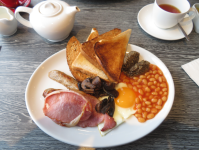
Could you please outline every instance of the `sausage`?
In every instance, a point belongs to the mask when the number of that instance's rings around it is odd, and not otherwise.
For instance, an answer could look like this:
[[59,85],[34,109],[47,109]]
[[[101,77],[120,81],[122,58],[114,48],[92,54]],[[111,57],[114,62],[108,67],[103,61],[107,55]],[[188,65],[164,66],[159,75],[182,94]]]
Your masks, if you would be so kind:
[[62,90],[60,89],[49,88],[45,90],[44,89],[43,96],[44,98],[49,94],[55,91]]
[[63,85],[67,88],[69,89],[78,90],[78,83],[75,79],[70,76],[69,76],[63,72],[56,70],[52,70],[54,71],[50,71],[48,75],[49,77],[50,78],[55,81],[62,84]]

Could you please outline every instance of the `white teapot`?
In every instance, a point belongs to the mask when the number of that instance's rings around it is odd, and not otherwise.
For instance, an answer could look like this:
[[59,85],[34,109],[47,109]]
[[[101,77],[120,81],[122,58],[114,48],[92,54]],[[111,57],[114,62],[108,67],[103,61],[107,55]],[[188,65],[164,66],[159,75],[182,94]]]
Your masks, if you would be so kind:
[[[75,15],[75,14],[81,10],[78,7],[74,6],[69,6],[66,2],[58,0],[48,0],[38,3],[34,8],[22,7],[23,6],[18,7],[15,11],[15,16],[18,21],[22,24],[28,27],[32,28],[41,36],[53,42],[58,42],[63,40],[68,37],[74,25]],[[29,17],[29,21],[23,18],[22,17],[19,13],[20,12],[25,12],[30,14]]]

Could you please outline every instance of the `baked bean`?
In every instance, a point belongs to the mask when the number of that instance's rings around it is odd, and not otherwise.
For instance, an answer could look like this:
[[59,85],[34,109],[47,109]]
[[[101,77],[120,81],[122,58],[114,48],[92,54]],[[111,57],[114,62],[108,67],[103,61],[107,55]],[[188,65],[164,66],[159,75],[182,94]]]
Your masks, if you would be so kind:
[[152,103],[149,101],[145,101],[146,106],[147,105],[150,105]]
[[153,89],[156,89],[156,86],[153,85],[149,88]]
[[132,88],[134,87],[130,84],[128,84],[129,89],[130,88]]
[[145,102],[143,102],[142,105],[144,108],[146,106]]
[[137,85],[138,89],[139,88],[143,87],[141,85]]
[[166,80],[164,76],[162,76],[163,81],[165,82]]
[[159,75],[157,73],[155,76],[156,79],[159,79]]
[[147,115],[147,118],[150,119],[154,118],[155,115],[152,113],[151,113]]
[[147,109],[144,107],[142,107],[142,110],[145,111]]
[[133,77],[134,80],[138,80],[140,78],[136,77]]
[[149,99],[152,99],[153,97],[153,95],[151,95],[150,94]]
[[140,95],[138,96],[141,101],[143,100],[142,96]]
[[160,91],[160,88],[158,86],[155,90],[156,92]]
[[141,80],[142,79],[147,77],[143,75],[140,75]]
[[146,87],[145,90],[146,92],[150,92],[151,91],[149,87]]
[[138,79],[137,83],[138,81],[138,83],[142,82],[142,79]]
[[154,98],[152,99],[151,100],[152,103],[156,103],[158,100]]
[[154,76],[157,72],[156,69],[155,71],[153,71]]
[[161,91],[158,93],[161,95],[164,93]]
[[153,106],[151,105],[146,106],[150,108]]
[[140,83],[136,82],[133,82],[133,85],[138,85]]
[[156,108],[152,108],[151,111],[151,112],[155,114],[156,113],[158,112]]
[[153,82],[148,82],[148,86],[154,85],[153,84]]
[[150,78],[149,81],[155,81],[155,78]]
[[143,118],[139,117],[138,120],[139,122],[143,123],[147,120],[144,118]]
[[148,112],[150,112],[151,109],[147,107],[146,110]]
[[157,103],[160,107],[162,104],[162,100],[160,98]]
[[142,109],[138,109],[137,112],[138,113],[142,113]]
[[136,116],[137,118],[143,116],[140,114],[135,114],[135,118]]
[[143,98],[143,101],[146,102],[148,100],[145,98]]
[[157,84],[158,88],[160,85],[158,82]]
[[147,116],[147,112],[143,112],[142,115],[143,118],[146,118]]
[[153,78],[156,76],[152,75],[150,76]]
[[159,82],[162,82],[162,77],[160,77],[158,78]]
[[157,83],[157,81],[152,82],[154,83],[155,86]]
[[167,91],[167,88],[163,88],[162,91],[165,92]]
[[152,70],[148,71],[151,73],[152,73]]
[[148,72],[144,74],[146,75],[144,76],[147,76],[151,73]]
[[163,95],[167,96],[167,92],[164,92]]
[[160,84],[160,87],[166,87],[166,85],[167,84],[164,83]]
[[147,96],[148,96],[151,94],[149,93],[144,94]]
[[163,107],[161,106],[156,106],[157,109],[161,109]]
[[136,98],[135,101],[135,103],[138,103],[136,104],[140,103],[140,99],[138,98]]
[[162,71],[158,70],[158,72],[161,76],[163,74]]
[[136,93],[138,91],[136,86],[134,86],[133,89]]
[[156,70],[156,66],[154,65],[152,65],[152,70]]
[[141,90],[143,89],[139,89],[138,92],[142,95],[145,93]]
[[141,81],[146,85],[147,85],[147,81],[148,80],[144,79]]
[[153,92],[150,94],[154,95],[158,95],[158,93],[157,92]]
[[164,95],[162,98],[162,101],[166,101],[167,99],[166,95],[165,97]]
[[141,104],[137,104],[136,108],[138,109],[141,108],[142,105]]
[[152,76],[148,75],[147,78],[148,79]]

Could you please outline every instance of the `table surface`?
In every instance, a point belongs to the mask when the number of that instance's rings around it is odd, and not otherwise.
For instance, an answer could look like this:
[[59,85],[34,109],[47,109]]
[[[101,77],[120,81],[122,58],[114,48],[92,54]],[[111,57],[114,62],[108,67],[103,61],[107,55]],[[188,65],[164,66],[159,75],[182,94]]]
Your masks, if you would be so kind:
[[[114,28],[119,28],[123,30],[132,29],[132,33],[129,43],[139,46],[153,53],[163,61],[170,71],[174,81],[175,87],[175,98],[173,106],[169,114],[160,126],[148,135],[134,142],[117,147],[107,148],[108,149],[158,149],[199,149],[199,88],[189,77],[180,66],[199,57],[199,35],[193,30],[189,36],[191,41],[187,42],[185,38],[175,41],[166,41],[157,39],[149,35],[142,30],[137,21],[137,15],[140,9],[146,5],[154,2],[154,0],[68,0],[66,1],[72,6],[77,5],[82,11],[76,15],[74,27],[69,37],[62,42],[52,43],[42,38],[31,28],[26,27],[18,22],[18,30],[13,36],[7,37],[0,36],[0,44],[2,47],[0,54],[0,149],[68,149],[73,150],[96,149],[74,146],[61,142],[49,136],[37,127],[30,117],[25,104],[25,89],[29,79],[35,69],[47,58],[57,52],[65,48],[68,41],[72,36],[76,36],[80,42],[84,42],[91,31],[91,28],[96,27],[101,34]],[[32,0],[30,7],[35,6],[41,0]],[[198,0],[190,0],[192,6]],[[23,14],[24,18],[28,18],[27,14]]]

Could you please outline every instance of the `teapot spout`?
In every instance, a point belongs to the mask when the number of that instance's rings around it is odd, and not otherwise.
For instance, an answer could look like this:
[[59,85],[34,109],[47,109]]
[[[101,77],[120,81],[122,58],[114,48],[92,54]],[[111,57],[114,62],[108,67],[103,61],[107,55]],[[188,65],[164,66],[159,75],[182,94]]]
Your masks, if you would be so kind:
[[77,14],[75,13],[80,12],[80,9],[76,6],[71,6],[70,9],[71,14]]

